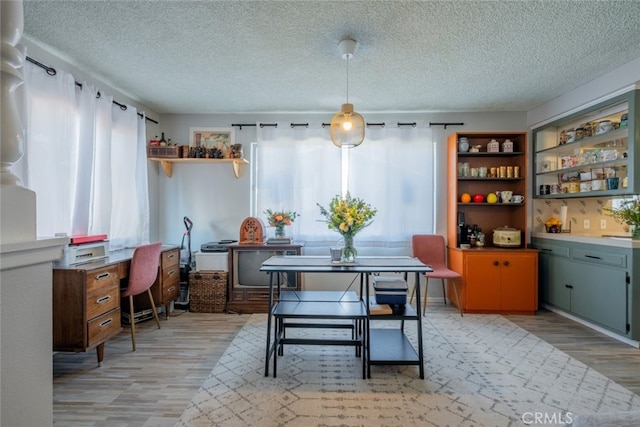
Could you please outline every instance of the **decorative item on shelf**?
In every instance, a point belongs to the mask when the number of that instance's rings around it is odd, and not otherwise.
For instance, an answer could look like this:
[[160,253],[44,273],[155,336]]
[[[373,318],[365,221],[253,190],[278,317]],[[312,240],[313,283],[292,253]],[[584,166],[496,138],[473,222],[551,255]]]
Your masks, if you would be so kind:
[[628,113],[624,113],[626,114],[622,114],[619,126],[620,129],[626,128],[628,125]]
[[358,252],[354,246],[353,237],[360,231],[371,224],[377,210],[361,199],[353,197],[348,193],[343,197],[337,195],[330,201],[329,208],[325,209],[321,204],[317,204],[320,209],[320,214],[324,217],[329,229],[336,231],[341,234],[344,241],[344,245],[342,249],[342,262],[347,263],[354,263]]
[[264,227],[262,222],[259,218],[251,217],[247,217],[242,223],[240,228],[239,237],[239,244],[262,244],[264,240]]
[[606,180],[607,189],[612,190],[617,190],[619,187],[619,177],[607,177]]
[[613,125],[611,121],[609,120],[604,120],[599,122],[595,133],[598,135],[608,132],[612,130],[613,130]]
[[632,230],[632,239],[636,240],[640,240],[640,200],[633,198],[621,200],[616,203],[618,207],[602,207],[606,212],[616,220],[631,226]]
[[492,139],[487,145],[487,152],[491,152],[495,153],[500,151],[500,146],[499,142],[495,139]]
[[285,227],[290,226],[293,222],[299,215],[296,211],[288,211],[284,210],[275,212],[270,209],[264,210],[264,213],[267,217],[268,225],[275,228],[275,238],[285,238]]
[[502,145],[502,151],[505,152],[513,152],[514,146],[513,142],[510,140],[508,139],[504,141]]
[[566,131],[567,136],[566,143],[571,143],[575,142],[576,138],[576,132],[573,128]]
[[470,153],[476,153],[480,152],[481,146],[482,145],[473,145],[475,146],[471,146],[471,148],[469,150]]
[[468,138],[466,137],[460,137],[458,141],[458,151],[462,153],[470,151],[469,150],[469,145]]
[[344,39],[338,45],[342,58],[347,60],[347,102],[342,104],[341,111],[333,116],[330,125],[330,136],[333,144],[339,147],[353,148],[359,145],[363,142],[365,135],[365,124],[362,115],[354,111],[353,104],[349,103],[348,95],[349,71],[349,60],[353,57],[356,45],[356,41],[349,39]]
[[243,148],[242,144],[232,144],[231,147],[231,157],[234,158],[243,158]]
[[559,135],[559,138],[558,145],[563,145],[567,143],[568,136],[566,131],[564,130],[562,130]]

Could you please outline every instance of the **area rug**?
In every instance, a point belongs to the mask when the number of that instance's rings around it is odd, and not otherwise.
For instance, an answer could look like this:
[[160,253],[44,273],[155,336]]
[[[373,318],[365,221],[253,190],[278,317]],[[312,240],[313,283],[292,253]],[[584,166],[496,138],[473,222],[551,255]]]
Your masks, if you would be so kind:
[[[425,379],[420,379],[417,366],[371,366],[371,379],[361,379],[361,359],[355,356],[353,347],[286,345],[284,356],[279,357],[277,378],[264,376],[266,314],[253,314],[235,338],[183,413],[177,427],[214,426],[508,426],[541,424],[564,425],[580,414],[628,412],[640,410],[640,397],[619,385],[499,315],[466,315],[462,318],[454,313],[430,313],[423,320]],[[300,335],[321,333],[339,337],[345,330],[296,330]],[[416,322],[405,322],[405,332],[416,345]],[[375,321],[375,327],[399,327],[399,322]]]

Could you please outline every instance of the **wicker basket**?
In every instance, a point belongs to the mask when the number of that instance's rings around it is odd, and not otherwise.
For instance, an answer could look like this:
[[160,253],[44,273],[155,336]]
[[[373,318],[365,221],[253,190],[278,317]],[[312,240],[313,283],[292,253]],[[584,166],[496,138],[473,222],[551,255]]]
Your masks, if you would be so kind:
[[181,148],[180,146],[147,146],[147,158],[180,158]]
[[190,311],[194,312],[211,313],[219,313],[225,311],[226,300],[227,278],[228,273],[223,271],[191,271],[189,274],[189,303]]

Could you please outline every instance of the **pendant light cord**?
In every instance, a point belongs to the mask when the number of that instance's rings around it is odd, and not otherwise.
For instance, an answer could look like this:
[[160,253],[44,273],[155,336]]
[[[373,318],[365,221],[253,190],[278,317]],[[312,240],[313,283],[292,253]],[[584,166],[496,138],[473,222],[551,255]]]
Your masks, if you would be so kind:
[[350,57],[348,54],[347,59],[347,81],[346,88],[347,90],[346,103],[349,103],[349,67]]

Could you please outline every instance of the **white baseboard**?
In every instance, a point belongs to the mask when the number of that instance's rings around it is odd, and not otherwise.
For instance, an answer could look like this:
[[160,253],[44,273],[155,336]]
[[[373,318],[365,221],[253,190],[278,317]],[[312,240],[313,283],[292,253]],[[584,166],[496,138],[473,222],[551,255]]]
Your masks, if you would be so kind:
[[625,337],[582,319],[564,311],[555,307],[545,304],[541,304],[544,308],[557,314],[567,318],[588,327],[617,340],[621,342],[631,346],[635,348],[640,348],[640,342]]

